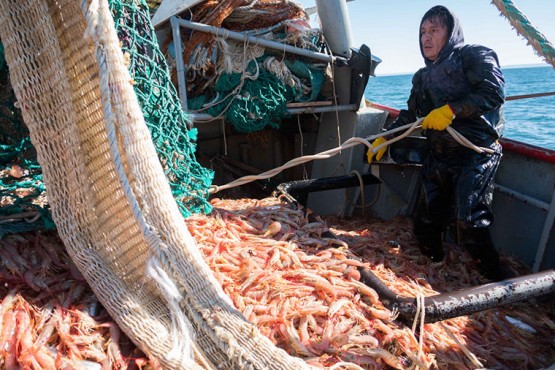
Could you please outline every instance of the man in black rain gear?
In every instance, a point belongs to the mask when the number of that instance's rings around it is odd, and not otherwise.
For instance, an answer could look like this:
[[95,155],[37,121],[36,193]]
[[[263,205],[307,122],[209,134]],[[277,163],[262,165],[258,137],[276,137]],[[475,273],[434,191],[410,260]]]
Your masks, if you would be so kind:
[[[491,240],[489,228],[493,220],[491,209],[493,189],[492,182],[499,165],[502,153],[498,140],[503,130],[504,122],[501,109],[505,100],[504,81],[496,53],[491,49],[478,45],[465,45],[463,33],[457,17],[443,6],[433,6],[422,18],[419,31],[420,48],[426,66],[415,73],[412,80],[412,87],[406,110],[401,110],[399,116],[386,130],[390,130],[413,122],[424,116],[422,128],[427,140],[427,149],[422,168],[422,190],[414,218],[414,232],[422,252],[436,262],[444,258],[442,243],[443,234],[450,223],[455,222],[459,244],[464,246],[478,263],[479,271],[487,278],[497,280],[501,278],[499,256]],[[450,126],[477,146],[491,149],[493,154],[481,154],[458,143],[445,129]],[[368,150],[368,162],[381,159],[385,151],[385,146],[375,154]],[[386,141],[390,136],[376,139],[372,144],[374,148]]]

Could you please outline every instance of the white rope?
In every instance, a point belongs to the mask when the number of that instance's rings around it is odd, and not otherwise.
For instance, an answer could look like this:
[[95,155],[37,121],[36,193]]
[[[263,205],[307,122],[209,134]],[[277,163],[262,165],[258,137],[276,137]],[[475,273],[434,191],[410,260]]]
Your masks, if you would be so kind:
[[[362,215],[364,219],[365,217],[365,207],[366,209],[365,202],[365,193],[364,188],[365,190],[364,182],[361,175],[359,171],[355,170],[354,170],[350,173],[356,175],[357,178],[359,182],[360,193],[361,205]],[[355,208],[356,207],[357,207],[356,203],[352,201],[351,202]],[[347,198],[348,196],[348,189],[345,189],[346,193]]]
[[484,368],[484,366],[477,358],[464,344],[460,342],[450,330],[441,322],[439,322],[439,324],[445,331],[451,339],[453,339],[465,354],[469,360],[473,363],[476,368]]
[[[411,330],[413,335],[416,335],[416,329],[419,323],[419,330],[418,349],[417,358],[418,362],[422,362],[424,337],[425,333],[425,326],[424,328],[426,308],[425,303],[425,295],[419,294],[416,298],[416,311]],[[417,365],[416,367],[417,369],[421,366]]]
[[423,352],[423,347],[425,332],[425,308],[426,310],[425,301],[425,297],[424,295],[420,295],[416,298],[421,301],[420,302],[421,313],[420,320],[419,344],[418,354],[418,358],[421,359]]
[[[223,102],[230,97],[232,97],[225,107],[220,113],[219,116],[224,116],[225,113],[230,107],[241,90],[244,84],[246,79],[255,80],[259,77],[260,68],[256,59],[252,59],[255,63],[256,68],[256,72],[253,76],[247,73],[247,52],[249,48],[249,41],[245,35],[243,46],[243,65],[241,77],[239,84],[229,93],[219,101],[213,101],[202,106],[203,107],[193,112],[195,113],[199,113],[204,111],[215,105],[219,104]],[[214,116],[205,120],[197,119],[196,121],[200,123],[203,122],[208,122],[214,120]]]
[[485,153],[489,154],[493,154],[496,152],[495,151],[489,148],[481,147],[479,147],[474,144],[454,129],[451,127],[447,127],[447,130],[456,141],[460,144],[477,152],[481,154],[485,152]]
[[416,329],[418,322],[419,318],[418,314],[420,313],[420,306],[421,302],[419,298],[419,296],[417,296],[416,299],[416,305],[417,305],[416,309],[416,313],[413,321],[411,330],[414,335],[416,333]]
[[265,179],[275,176],[284,170],[316,159],[326,159],[330,158],[344,150],[356,146],[354,145],[362,144],[375,153],[384,145],[373,148],[369,141],[373,139],[401,131],[407,128],[407,131],[401,135],[383,144],[392,143],[401,139],[417,128],[420,123],[421,119],[412,124],[406,125],[390,131],[371,136],[366,139],[358,137],[354,137],[349,139],[339,146],[313,155],[309,155],[292,159],[283,165],[268,171],[262,173],[258,175],[250,175],[242,177],[227,184],[219,186],[213,185],[208,192],[213,193],[245,184],[253,181]]
[[190,324],[180,308],[179,303],[182,299],[179,289],[164,270],[161,263],[164,259],[163,250],[168,249],[145,219],[124,168],[118,146],[117,133],[118,113],[121,117],[122,112],[115,111],[112,102],[117,92],[113,95],[112,89],[118,88],[113,81],[117,68],[114,62],[118,57],[122,58],[117,37],[108,30],[116,30],[111,22],[111,14],[106,0],[92,0],[86,13],[87,27],[84,34],[95,41],[96,56],[99,66],[99,76],[105,126],[111,154],[113,158],[117,174],[124,193],[131,207],[132,212],[145,241],[149,248],[151,255],[146,267],[147,275],[155,281],[167,302],[171,317],[170,332],[173,348],[166,356],[171,360],[178,360],[188,367],[194,365],[192,342],[190,332]]
[[[208,193],[213,194],[224,190],[249,183],[253,181],[261,180],[270,178],[289,168],[314,160],[331,158],[343,150],[353,147],[359,144],[363,144],[374,154],[384,147],[388,146],[406,137],[416,129],[420,127],[424,118],[420,118],[415,122],[384,132],[364,138],[354,137],[347,140],[340,146],[313,155],[309,155],[295,158],[276,168],[264,172],[258,175],[250,175],[242,177],[224,185],[212,185]],[[473,144],[467,139],[451,127],[447,127],[447,132],[458,142],[462,145],[479,153],[485,153],[492,154],[495,152],[489,148],[479,147]],[[370,142],[377,138],[399,132],[405,130],[407,130],[400,135],[393,138],[374,148],[372,146]]]

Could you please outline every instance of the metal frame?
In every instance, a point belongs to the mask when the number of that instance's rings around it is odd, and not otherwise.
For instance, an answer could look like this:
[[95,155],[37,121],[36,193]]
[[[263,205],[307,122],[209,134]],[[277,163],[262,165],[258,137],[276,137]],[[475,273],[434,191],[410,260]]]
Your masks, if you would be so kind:
[[[183,59],[183,53],[181,31],[181,27],[208,33],[219,36],[228,37],[235,40],[247,42],[261,46],[293,54],[311,58],[320,61],[328,63],[333,63],[338,59],[344,59],[335,56],[308,50],[238,32],[231,31],[223,28],[219,28],[200,23],[188,21],[174,16],[170,18],[175,54],[178,84],[178,95],[182,109],[186,111],[188,109],[187,100],[185,72],[185,65]],[[314,113],[321,113],[339,111],[356,111],[359,107],[355,104],[345,104],[330,106],[288,108],[287,112],[291,114]],[[223,117],[214,117],[207,114],[192,114],[193,121],[208,121],[220,119]]]
[[552,198],[545,221],[544,226],[540,240],[533,266],[531,271],[537,272],[540,268],[543,261],[543,257],[545,253],[551,232],[555,224],[555,190],[552,197]]

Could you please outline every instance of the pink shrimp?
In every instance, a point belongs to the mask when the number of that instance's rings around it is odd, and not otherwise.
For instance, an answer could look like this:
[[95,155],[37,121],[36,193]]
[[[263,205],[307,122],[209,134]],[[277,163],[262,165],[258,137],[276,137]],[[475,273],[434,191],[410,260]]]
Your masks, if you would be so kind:
[[6,369],[17,369],[15,348],[17,344],[15,334],[17,327],[16,316],[15,311],[9,310],[4,313],[2,320],[2,331],[0,334],[0,357],[4,357],[4,365]]
[[336,301],[331,304],[328,311],[328,316],[331,317],[337,314],[341,314],[342,312],[340,311],[344,306],[349,305],[351,301],[348,299],[344,298]]
[[280,251],[279,249],[274,247],[272,250],[271,258],[269,260],[266,266],[268,268],[272,266],[276,266],[280,267],[282,266],[280,263]]
[[290,322],[286,320],[279,326],[280,331],[283,336],[286,343],[294,352],[296,354],[304,356],[311,356],[315,354],[310,351],[301,341],[299,336],[297,332],[293,326]]
[[33,342],[33,331],[30,314],[26,308],[21,307],[17,310],[16,319],[18,323],[18,328],[16,332],[17,342],[17,353],[18,362],[25,368],[47,368],[45,369],[55,368],[55,363],[54,359],[47,350],[42,347],[36,346]]
[[267,230],[263,235],[264,237],[273,236],[280,232],[282,228],[282,224],[278,221],[274,221],[268,226]]
[[70,356],[76,356],[80,359],[80,352],[78,347],[74,341],[71,334],[71,324],[69,315],[65,314],[61,307],[57,307],[53,315],[57,315],[56,324],[57,333],[60,339],[57,347],[60,350],[67,347],[67,351]]
[[367,346],[371,348],[375,348],[379,346],[379,341],[374,336],[369,334],[364,335],[350,336],[349,341],[349,343],[357,344]]
[[118,367],[123,369],[127,368],[127,363],[124,359],[120,350],[119,343],[121,332],[118,326],[113,322],[105,322],[107,323],[100,324],[99,327],[105,327],[109,328],[110,333],[110,337],[109,341],[108,350],[109,355],[114,364],[117,364]]
[[404,369],[398,358],[386,350],[381,348],[364,348],[362,349],[358,349],[352,350],[358,353],[364,355],[368,355],[373,357],[377,357],[389,366],[395,369]]
[[329,281],[322,277],[307,271],[292,271],[284,274],[284,277],[295,278],[299,278],[304,282],[313,285],[317,290],[326,294],[330,296],[335,299],[337,295],[335,288]]
[[387,321],[391,321],[392,315],[391,311],[387,310],[383,310],[377,309],[373,307],[368,307],[367,309],[372,315],[374,317],[381,320]]
[[348,284],[355,288],[362,294],[370,299],[370,301],[373,305],[378,304],[379,304],[379,297],[376,291],[365,284],[359,281],[355,280],[351,280]]
[[333,326],[330,321],[327,321],[324,327],[324,328],[323,332],[319,341],[313,343],[312,346],[315,349],[323,352],[324,351],[330,347],[331,337],[331,336],[333,332]]

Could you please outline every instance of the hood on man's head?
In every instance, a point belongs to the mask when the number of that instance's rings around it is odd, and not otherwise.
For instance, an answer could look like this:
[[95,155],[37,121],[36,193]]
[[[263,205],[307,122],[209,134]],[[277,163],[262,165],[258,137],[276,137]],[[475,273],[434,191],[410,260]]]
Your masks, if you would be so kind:
[[439,54],[437,61],[441,60],[446,56],[450,54],[453,49],[464,45],[464,37],[461,25],[458,17],[447,8],[441,5],[437,5],[429,9],[424,15],[421,20],[418,32],[420,49],[421,53],[424,58],[427,65],[432,62],[424,56],[420,34],[420,31],[425,20],[437,18],[436,19],[444,20],[448,29],[448,40],[447,42]]

